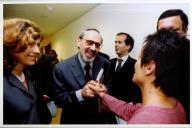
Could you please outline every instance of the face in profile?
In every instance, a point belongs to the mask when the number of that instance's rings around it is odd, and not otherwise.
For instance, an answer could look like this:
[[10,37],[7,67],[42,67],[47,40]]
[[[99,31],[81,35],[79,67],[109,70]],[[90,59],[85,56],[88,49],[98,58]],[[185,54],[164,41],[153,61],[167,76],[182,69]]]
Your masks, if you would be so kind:
[[121,56],[119,57],[123,56],[128,53],[129,49],[130,49],[130,45],[126,45],[125,41],[127,37],[126,35],[120,35],[116,36],[115,44],[115,48],[116,54],[118,54],[118,56]]
[[170,17],[164,18],[160,20],[159,21],[158,26],[158,30],[165,29],[177,32],[178,33],[182,36],[186,36],[187,32],[187,30],[183,28],[182,24],[182,20],[181,20],[180,16],[174,16]]
[[37,43],[33,43],[35,44],[28,44],[26,49],[22,52],[16,53],[17,52],[12,53],[14,57],[17,61],[19,63],[16,63],[24,66],[24,67],[27,66],[31,66],[35,64],[40,53],[39,47]]
[[83,37],[83,38],[78,40],[78,44],[80,55],[81,55],[83,60],[86,62],[92,62],[96,56],[100,49],[101,44],[102,40],[102,39],[99,33],[95,31],[91,30],[90,31],[86,31],[84,36]]
[[35,64],[40,53],[39,45],[42,40],[43,36],[41,31],[39,27],[34,23],[26,19],[18,18],[10,18],[12,19],[8,19],[4,20],[3,25],[3,40],[4,50],[6,54],[4,56],[7,62],[5,62],[6,67],[15,68],[13,67],[19,66],[16,68],[22,68],[28,66],[34,65]]

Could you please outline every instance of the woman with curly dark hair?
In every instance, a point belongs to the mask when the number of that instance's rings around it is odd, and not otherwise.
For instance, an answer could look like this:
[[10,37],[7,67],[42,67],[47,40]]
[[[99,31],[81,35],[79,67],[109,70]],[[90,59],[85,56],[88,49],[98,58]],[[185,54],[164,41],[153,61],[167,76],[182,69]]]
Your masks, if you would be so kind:
[[38,109],[38,100],[39,100],[33,80],[31,78],[30,74],[26,68],[26,67],[31,66],[35,64],[40,53],[39,46],[43,36],[41,31],[39,27],[34,23],[26,19],[16,18],[9,19],[5,19],[3,22],[3,45],[4,55],[3,59],[4,61],[3,70],[4,68],[3,75],[3,124],[37,124],[41,123],[40,116]]

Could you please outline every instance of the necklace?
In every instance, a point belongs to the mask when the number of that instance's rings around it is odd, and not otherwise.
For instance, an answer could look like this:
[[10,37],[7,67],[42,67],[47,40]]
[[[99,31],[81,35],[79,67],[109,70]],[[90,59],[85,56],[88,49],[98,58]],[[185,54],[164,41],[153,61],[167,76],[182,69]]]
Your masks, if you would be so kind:
[[23,83],[25,80],[25,76],[23,72],[22,72],[21,76],[15,75],[19,80],[19,81]]

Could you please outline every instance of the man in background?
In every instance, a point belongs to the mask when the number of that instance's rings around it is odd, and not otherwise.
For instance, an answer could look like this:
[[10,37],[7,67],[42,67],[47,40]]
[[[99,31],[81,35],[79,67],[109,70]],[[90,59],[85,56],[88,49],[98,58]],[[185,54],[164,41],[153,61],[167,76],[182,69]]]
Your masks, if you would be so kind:
[[187,16],[182,10],[178,9],[170,9],[172,10],[167,10],[161,14],[158,20],[157,25],[157,30],[165,29],[179,33],[184,39],[183,44],[183,49],[181,55],[183,61],[177,63],[181,63],[182,66],[181,67],[180,86],[182,87],[179,94],[176,94],[178,98],[184,107],[184,110],[185,108],[188,123],[191,123],[189,122],[190,120],[190,42],[187,38],[188,24],[188,18]]
[[[115,45],[115,49],[117,56],[117,58],[112,59],[111,62],[111,70],[112,79],[111,83],[112,87],[112,95],[117,98],[124,101],[129,102],[136,103],[141,102],[141,93],[139,87],[132,82],[132,78],[134,73],[134,67],[136,60],[132,58],[129,54],[132,50],[134,46],[134,41],[132,37],[128,34],[123,32],[116,34]],[[116,116],[117,123],[125,123],[124,121],[117,117]]]

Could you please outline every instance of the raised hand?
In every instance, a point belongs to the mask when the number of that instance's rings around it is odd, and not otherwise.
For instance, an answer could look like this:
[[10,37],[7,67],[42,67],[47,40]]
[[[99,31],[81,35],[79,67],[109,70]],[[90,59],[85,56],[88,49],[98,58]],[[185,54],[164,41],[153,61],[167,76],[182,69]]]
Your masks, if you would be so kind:
[[101,97],[103,97],[103,96],[107,91],[106,87],[102,84],[99,83],[95,81],[90,81],[89,84],[89,88],[97,95]]
[[93,90],[88,87],[92,84],[89,82],[81,89],[81,95],[85,98],[91,98],[95,97],[95,94]]

